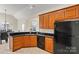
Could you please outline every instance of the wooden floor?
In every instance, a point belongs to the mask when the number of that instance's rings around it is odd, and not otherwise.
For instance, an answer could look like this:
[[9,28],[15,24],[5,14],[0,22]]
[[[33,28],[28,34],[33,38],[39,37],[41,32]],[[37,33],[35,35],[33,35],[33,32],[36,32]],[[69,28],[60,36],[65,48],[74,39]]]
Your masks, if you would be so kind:
[[23,48],[14,52],[11,52],[9,49],[9,44],[8,43],[6,44],[4,40],[2,45],[1,43],[0,46],[0,54],[50,54],[50,53],[40,49],[36,47],[28,48]]

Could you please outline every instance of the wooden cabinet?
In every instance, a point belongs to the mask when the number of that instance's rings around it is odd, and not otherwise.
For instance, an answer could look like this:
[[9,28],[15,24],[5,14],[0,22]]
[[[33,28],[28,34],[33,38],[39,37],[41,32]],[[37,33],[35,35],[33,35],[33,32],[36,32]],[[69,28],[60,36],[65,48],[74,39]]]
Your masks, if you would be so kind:
[[31,39],[30,41],[30,36],[24,36],[24,47],[29,47],[31,43],[30,44]]
[[[45,29],[54,29],[54,21],[55,21],[53,13],[47,13],[49,14],[44,14],[40,16],[39,21],[40,28]],[[43,18],[40,17],[44,16],[43,17]]]
[[61,10],[59,10],[55,12],[55,21],[63,21],[65,18],[65,10],[63,9]]
[[37,45],[37,36],[35,35],[29,36],[31,35],[26,35],[28,36],[16,36],[12,38],[11,36],[10,39],[11,39],[9,43],[10,43],[10,46],[9,46],[12,51],[14,51],[21,48],[28,47],[36,47]]
[[69,19],[78,18],[79,14],[79,6],[75,6],[67,8],[65,10],[65,19]]
[[50,29],[54,29],[54,24],[55,20],[54,13],[49,13],[49,19],[48,23],[49,21],[48,28]]
[[79,17],[79,5],[74,5],[76,6],[72,6],[65,8],[59,10],[46,13],[39,16],[39,22],[40,28],[45,29],[54,29],[54,22],[57,21],[63,21],[67,20],[65,21],[72,19],[70,20],[78,19]]
[[44,19],[43,21],[44,18],[43,15],[40,15],[39,18],[39,28],[43,28],[44,23]]
[[30,36],[30,46],[35,47],[37,46],[37,36]]
[[45,50],[49,52],[54,53],[54,38],[52,37],[47,37],[46,35],[45,40]]
[[24,47],[28,47],[37,46],[37,36],[21,36],[23,37],[17,36],[19,37],[14,37],[13,42],[14,50]]
[[13,37],[13,51],[14,51],[23,47],[23,43],[24,37],[22,36],[15,36],[17,37]]
[[44,19],[43,23],[44,21],[43,28],[48,29],[49,19],[48,15],[49,16],[48,14],[45,14],[43,15],[44,17],[43,21]]

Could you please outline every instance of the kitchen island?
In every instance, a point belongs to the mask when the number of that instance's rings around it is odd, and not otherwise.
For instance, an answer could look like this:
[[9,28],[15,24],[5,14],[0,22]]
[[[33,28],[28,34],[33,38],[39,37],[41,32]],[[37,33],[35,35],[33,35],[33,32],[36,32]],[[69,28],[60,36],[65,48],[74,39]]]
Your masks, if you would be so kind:
[[49,52],[54,53],[54,36],[53,38],[54,34],[49,33],[35,32],[17,32],[15,33],[10,33],[9,40],[9,46],[10,50],[14,52],[15,51],[19,49],[24,48],[37,47],[41,49]]

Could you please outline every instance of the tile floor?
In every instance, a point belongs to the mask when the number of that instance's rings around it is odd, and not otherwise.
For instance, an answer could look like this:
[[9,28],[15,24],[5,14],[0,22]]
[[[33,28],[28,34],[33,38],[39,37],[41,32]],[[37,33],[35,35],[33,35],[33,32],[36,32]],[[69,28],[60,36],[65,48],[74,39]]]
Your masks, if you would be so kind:
[[0,54],[50,54],[50,53],[40,49],[36,47],[28,48],[23,48],[14,52],[11,52],[9,49],[9,44],[7,42],[7,45],[4,41],[1,45],[0,43]]

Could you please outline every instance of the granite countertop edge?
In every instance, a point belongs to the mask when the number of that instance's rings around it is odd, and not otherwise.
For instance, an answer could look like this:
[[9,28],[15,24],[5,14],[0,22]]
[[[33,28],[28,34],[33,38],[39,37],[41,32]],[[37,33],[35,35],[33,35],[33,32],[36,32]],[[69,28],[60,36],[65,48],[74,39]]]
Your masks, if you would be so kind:
[[37,32],[17,32],[13,33],[9,33],[10,36],[22,36],[31,35],[44,36],[54,36],[54,33],[49,33]]

